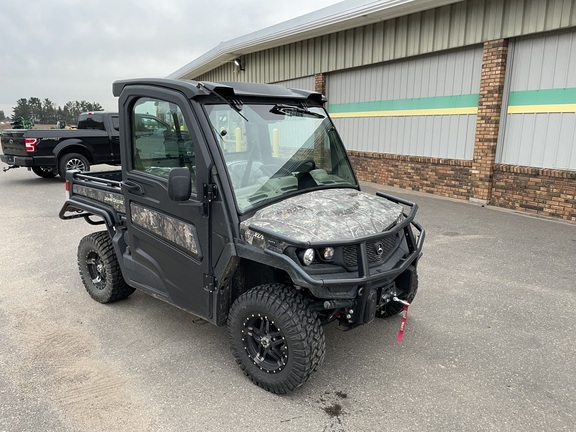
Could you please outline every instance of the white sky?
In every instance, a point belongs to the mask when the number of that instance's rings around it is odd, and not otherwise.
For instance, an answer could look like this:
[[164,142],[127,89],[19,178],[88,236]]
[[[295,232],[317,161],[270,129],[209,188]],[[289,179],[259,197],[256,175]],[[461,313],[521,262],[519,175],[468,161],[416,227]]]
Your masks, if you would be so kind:
[[117,110],[117,102],[111,92],[112,82],[118,79],[145,77],[164,77],[213,48],[218,44],[337,3],[342,0],[291,0],[286,2],[262,0],[104,0],[83,2],[76,0],[0,0],[0,109],[9,117],[18,99],[34,97],[50,99],[61,107],[68,101],[83,100],[100,103],[106,110]]

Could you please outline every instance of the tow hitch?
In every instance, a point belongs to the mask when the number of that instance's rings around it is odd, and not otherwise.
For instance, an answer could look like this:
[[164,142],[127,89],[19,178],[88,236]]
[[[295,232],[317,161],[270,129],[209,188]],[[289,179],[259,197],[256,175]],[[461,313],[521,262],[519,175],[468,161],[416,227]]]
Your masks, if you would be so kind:
[[404,300],[397,298],[399,297],[394,296],[392,299],[392,301],[398,302],[402,304],[406,307],[409,307],[411,304],[408,302]]
[[8,168],[4,167],[3,170],[3,172],[6,172],[10,170],[10,169],[19,168],[19,166],[15,166],[11,165],[11,166],[6,167]]

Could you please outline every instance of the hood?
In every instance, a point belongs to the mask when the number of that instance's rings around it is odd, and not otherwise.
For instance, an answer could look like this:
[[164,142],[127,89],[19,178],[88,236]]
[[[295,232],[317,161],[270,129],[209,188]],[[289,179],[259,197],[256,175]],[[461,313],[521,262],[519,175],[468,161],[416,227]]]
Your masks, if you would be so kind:
[[251,245],[254,241],[255,233],[247,228],[252,224],[280,234],[296,241],[318,241],[325,242],[341,240],[348,240],[380,233],[388,228],[398,220],[403,211],[402,206],[378,196],[351,189],[329,189],[310,192],[290,198],[257,211],[254,216],[241,223],[241,232],[244,239]]

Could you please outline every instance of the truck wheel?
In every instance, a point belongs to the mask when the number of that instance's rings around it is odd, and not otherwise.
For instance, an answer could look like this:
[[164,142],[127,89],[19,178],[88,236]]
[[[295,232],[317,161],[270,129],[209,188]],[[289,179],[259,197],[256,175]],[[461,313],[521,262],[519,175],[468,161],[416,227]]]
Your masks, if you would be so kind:
[[90,169],[90,165],[87,159],[83,155],[76,153],[70,153],[62,156],[59,161],[59,173],[60,177],[65,178],[66,171],[72,170],[89,171]]
[[265,284],[254,288],[240,296],[231,307],[228,318],[228,329],[234,358],[242,370],[254,383],[268,391],[278,394],[285,394],[302,385],[322,363],[325,351],[325,338],[320,322],[302,295],[296,291],[282,284]]
[[123,278],[115,252],[108,232],[103,231],[86,235],[80,242],[78,248],[78,264],[82,281],[87,291],[93,299],[101,303],[108,303],[117,301],[126,298],[134,292],[134,288],[127,285]]
[[43,166],[38,167],[34,166],[36,167],[32,167],[32,171],[37,175],[40,177],[45,178],[52,178],[56,176],[56,173],[54,168],[53,167],[49,167]]
[[[390,302],[376,312],[376,317],[381,318],[386,318],[397,315],[403,311],[404,305],[398,302]],[[400,296],[401,299],[412,303],[417,293],[418,289],[418,276],[416,272],[414,274],[414,284],[412,293],[407,296]]]

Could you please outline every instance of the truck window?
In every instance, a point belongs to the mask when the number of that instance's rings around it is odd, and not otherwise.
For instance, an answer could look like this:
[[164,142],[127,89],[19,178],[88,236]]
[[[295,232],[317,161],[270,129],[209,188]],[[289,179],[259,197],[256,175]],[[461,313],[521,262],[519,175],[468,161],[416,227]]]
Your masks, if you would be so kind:
[[141,98],[134,105],[131,116],[132,124],[132,166],[134,170],[143,172],[164,179],[168,179],[170,170],[176,167],[186,167],[192,172],[192,192],[196,195],[195,156],[195,146],[190,134],[190,129],[183,117],[181,109],[176,105],[166,101],[150,98]]
[[89,113],[85,114],[80,114],[77,129],[105,130],[104,119],[103,114],[93,113]]

